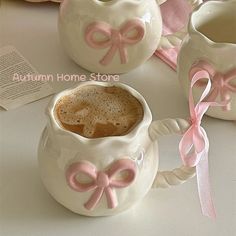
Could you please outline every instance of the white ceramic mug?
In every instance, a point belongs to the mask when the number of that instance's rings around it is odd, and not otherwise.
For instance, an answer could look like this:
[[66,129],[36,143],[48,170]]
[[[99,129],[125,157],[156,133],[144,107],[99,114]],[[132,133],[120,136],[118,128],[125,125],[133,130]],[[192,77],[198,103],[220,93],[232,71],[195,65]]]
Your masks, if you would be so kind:
[[[182,45],[182,47],[178,57],[178,77],[186,95],[188,96],[191,79],[195,76],[201,76],[204,78],[210,78],[212,83],[212,88],[208,97],[206,100],[226,103],[226,105],[221,107],[211,107],[207,112],[208,115],[214,117],[227,120],[236,120],[236,13],[236,0],[232,0],[230,1],[209,1],[203,4],[191,15],[188,27],[189,32]],[[194,94],[197,100],[199,98],[207,83],[202,82],[195,86]]]
[[[188,122],[182,119],[169,119],[152,122],[152,115],[148,106],[144,98],[134,89],[124,84],[118,83],[85,82],[73,89],[66,90],[56,95],[51,101],[47,108],[46,112],[48,119],[48,123],[42,134],[38,150],[38,156],[41,178],[49,193],[61,204],[72,211],[83,215],[94,216],[98,216],[113,215],[128,209],[142,199],[152,187],[167,187],[179,184],[184,182],[195,174],[195,168],[183,166],[170,171],[166,171],[158,172],[158,164],[159,160],[157,139],[158,135],[177,134],[183,134],[189,126]],[[71,93],[76,89],[81,88],[86,85],[117,86],[126,90],[138,99],[143,106],[144,116],[142,120],[135,128],[125,135],[91,139],[83,137],[79,135],[66,130],[60,126],[55,115],[55,106],[60,98]],[[77,179],[81,174],[91,178],[88,182],[84,183],[82,179]]]
[[[117,74],[127,72],[137,67],[142,64],[151,57],[157,48],[169,48],[180,44],[182,39],[186,33],[181,30],[171,35],[161,36],[162,32],[162,19],[158,3],[161,4],[167,0],[108,0],[104,1],[100,0],[64,0],[61,4],[58,25],[60,38],[63,46],[68,55],[79,65],[89,71],[102,73]],[[185,0],[194,8],[202,1],[200,0]]]

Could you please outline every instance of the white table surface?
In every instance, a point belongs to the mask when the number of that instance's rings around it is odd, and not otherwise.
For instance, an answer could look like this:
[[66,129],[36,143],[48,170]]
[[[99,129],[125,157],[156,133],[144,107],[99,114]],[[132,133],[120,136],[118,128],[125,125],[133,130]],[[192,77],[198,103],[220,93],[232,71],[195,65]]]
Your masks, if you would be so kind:
[[[195,178],[184,184],[170,189],[161,189],[151,190],[142,202],[134,208],[122,214],[112,217],[89,218],[76,215],[55,202],[46,191],[40,180],[37,162],[37,146],[41,132],[46,123],[44,110],[50,98],[46,98],[10,111],[0,110],[0,236],[74,236],[88,236],[92,235],[101,236],[107,235],[148,236],[231,236],[236,235],[235,227],[236,223],[236,126],[236,122],[228,122],[206,117],[203,124],[208,133],[210,141],[210,175],[215,205],[217,209],[217,220],[211,220],[201,215]],[[13,45],[43,74],[47,73],[52,74],[60,73],[69,74],[78,74],[87,73],[71,61],[65,54],[61,48],[57,32],[57,23],[58,5],[49,3],[41,4],[29,4],[20,0],[16,1],[4,0],[0,8],[0,46]],[[131,72],[120,77],[121,81],[132,86],[143,94],[151,108],[155,119],[161,119],[169,117],[188,117],[188,105],[178,83],[176,73],[158,59],[153,57],[146,64]],[[178,143],[181,137],[169,137],[160,139],[161,169],[174,167],[180,164],[180,159],[178,155]],[[54,89],[58,91],[72,85],[68,83],[53,83]]]

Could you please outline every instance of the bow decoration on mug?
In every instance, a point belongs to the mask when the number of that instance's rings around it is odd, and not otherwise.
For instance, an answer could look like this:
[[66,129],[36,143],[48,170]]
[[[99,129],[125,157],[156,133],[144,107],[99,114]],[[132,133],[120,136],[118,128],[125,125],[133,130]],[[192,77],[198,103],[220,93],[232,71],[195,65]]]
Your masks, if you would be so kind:
[[[217,97],[220,96],[222,102],[226,103],[226,105],[221,107],[223,110],[228,111],[231,109],[231,105],[230,101],[231,99],[230,92],[232,92],[236,93],[236,84],[234,84],[230,83],[234,80],[236,81],[236,68],[229,71],[224,74],[216,71],[212,65],[205,61],[202,60],[197,63],[193,65],[190,71],[190,81],[198,72],[198,76],[204,78],[210,79],[212,83],[212,87],[208,95],[205,100],[210,101],[216,101]],[[205,87],[207,82],[203,81],[197,81],[199,82],[195,84],[200,87]]]
[[[86,192],[92,190],[94,190],[88,201],[83,206],[88,210],[93,210],[101,199],[104,193],[106,197],[107,201],[108,208],[113,209],[118,205],[117,198],[113,188],[124,188],[130,185],[134,180],[136,176],[136,167],[135,162],[129,159],[121,159],[114,162],[110,167],[110,168],[105,171],[98,171],[95,165],[90,162],[86,161],[81,161],[71,164],[66,171],[66,179],[69,186],[74,190],[78,192]],[[83,174],[92,179],[92,181],[88,183],[83,183],[78,180],[77,177],[79,174]],[[116,175],[120,175],[119,178],[115,179]],[[125,176],[122,176],[122,172],[125,172]]]
[[182,138],[179,145],[179,149],[182,160],[185,166],[192,167],[196,167],[197,180],[199,197],[203,214],[203,215],[214,218],[216,217],[216,215],[210,191],[208,161],[209,141],[205,130],[201,125],[202,118],[205,113],[210,106],[224,106],[228,103],[225,101],[220,103],[214,102],[205,102],[204,100],[211,91],[211,82],[210,78],[207,78],[208,81],[206,87],[201,96],[199,101],[195,106],[193,95],[193,87],[202,79],[201,72],[196,72],[193,76],[190,89],[189,96],[189,105],[191,121],[191,125]]
[[[145,29],[144,24],[141,20],[134,19],[127,22],[118,30],[111,27],[108,23],[100,21],[92,23],[86,28],[85,35],[85,39],[88,45],[93,48],[97,49],[101,49],[110,47],[110,48],[104,57],[100,60],[100,64],[104,65],[104,66],[109,64],[113,58],[117,50],[119,51],[121,64],[126,64],[128,60],[126,45],[133,45],[137,43],[143,39],[145,33]],[[99,33],[106,37],[106,39],[102,41],[94,38],[95,33]],[[129,36],[133,31],[136,31],[135,35]]]

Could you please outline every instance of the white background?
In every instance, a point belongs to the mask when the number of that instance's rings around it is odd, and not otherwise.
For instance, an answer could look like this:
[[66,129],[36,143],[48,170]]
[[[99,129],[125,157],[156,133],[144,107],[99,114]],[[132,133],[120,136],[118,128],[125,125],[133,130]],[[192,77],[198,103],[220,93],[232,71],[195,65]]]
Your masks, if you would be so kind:
[[[53,200],[44,188],[40,180],[37,162],[37,146],[41,132],[46,123],[44,112],[46,106],[50,98],[46,98],[17,109],[9,111],[0,110],[0,236],[63,236],[85,236],[123,235],[148,236],[232,236],[236,235],[236,199],[236,123],[223,121],[205,117],[203,124],[207,131],[210,141],[210,175],[214,200],[217,211],[217,217],[215,221],[202,216],[197,194],[196,177],[183,185],[167,189],[161,189],[151,190],[144,200],[134,208],[122,214],[112,217],[90,218],[77,215],[66,209]],[[26,3],[20,0],[16,1],[4,0],[1,5],[0,12],[0,46],[13,45],[32,63],[41,74],[54,74],[58,73],[71,74],[78,74],[87,73],[71,61],[65,54],[60,44],[57,32],[57,25],[58,5],[49,3],[39,4]],[[188,105],[179,85],[176,73],[154,56],[146,64],[131,72],[120,77],[121,81],[132,86],[143,94],[152,110],[154,119],[173,118],[179,117],[188,118]],[[180,164],[180,159],[178,155],[178,143],[181,137],[169,137],[160,139],[161,168],[172,168]],[[56,92],[73,84],[68,83],[53,83]]]

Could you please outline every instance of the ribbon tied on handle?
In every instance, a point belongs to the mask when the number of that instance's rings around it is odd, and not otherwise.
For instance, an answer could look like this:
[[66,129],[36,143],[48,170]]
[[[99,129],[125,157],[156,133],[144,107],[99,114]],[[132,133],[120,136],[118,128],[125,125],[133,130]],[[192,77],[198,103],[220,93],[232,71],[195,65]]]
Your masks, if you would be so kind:
[[[230,102],[231,98],[230,94],[231,92],[236,93],[236,84],[231,84],[232,80],[236,79],[236,68],[229,71],[224,74],[216,71],[214,67],[212,65],[205,61],[202,60],[197,63],[193,65],[190,71],[190,79],[192,79],[198,73],[198,77],[210,79],[212,83],[212,87],[210,91],[208,96],[206,98],[207,101],[216,101],[216,100],[219,95],[222,103],[223,101],[226,105],[222,106],[222,110],[229,111],[231,108],[231,104]],[[196,86],[203,87],[205,87],[207,83],[204,81],[198,81],[198,83],[196,83]]]
[[[88,45],[93,48],[97,49],[101,49],[110,47],[110,48],[104,57],[100,60],[100,64],[104,65],[104,66],[109,64],[115,55],[116,51],[119,51],[120,58],[121,64],[126,64],[128,60],[126,45],[133,45],[137,43],[143,39],[145,33],[145,29],[144,24],[141,20],[134,19],[127,22],[118,30],[111,27],[108,23],[100,21],[92,23],[86,28],[85,35],[85,39]],[[101,41],[94,38],[95,33],[99,33],[106,37],[106,39]],[[135,35],[129,36],[133,31],[136,31]]]
[[[182,138],[179,145],[179,149],[182,160],[185,166],[192,167],[196,167],[197,180],[199,197],[203,215],[213,218],[217,217],[216,216],[214,206],[211,195],[210,189],[209,174],[208,161],[209,141],[205,130],[201,125],[202,118],[205,113],[210,106],[225,106],[228,101],[220,102],[222,103],[203,101],[211,91],[211,79],[207,77],[201,77],[201,71],[195,71],[191,81],[191,85],[189,95],[189,105],[191,121],[191,125]],[[199,101],[195,106],[193,95],[193,86],[202,81],[199,80],[207,78],[206,87],[201,96]]]
[[[82,161],[71,164],[66,171],[66,179],[69,186],[74,190],[78,192],[86,192],[92,190],[94,190],[88,201],[83,206],[88,210],[93,210],[101,199],[104,193],[106,197],[107,201],[107,205],[109,209],[115,208],[118,204],[116,194],[112,188],[123,188],[129,186],[134,180],[136,176],[136,166],[133,160],[127,159],[121,159],[114,162],[110,167],[110,168],[105,171],[98,171],[95,165],[90,162],[86,161]],[[92,181],[88,183],[81,183],[77,178],[78,174],[82,174],[92,179]],[[121,176],[116,179],[116,175],[122,174],[122,172],[125,172],[125,176]]]

